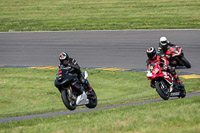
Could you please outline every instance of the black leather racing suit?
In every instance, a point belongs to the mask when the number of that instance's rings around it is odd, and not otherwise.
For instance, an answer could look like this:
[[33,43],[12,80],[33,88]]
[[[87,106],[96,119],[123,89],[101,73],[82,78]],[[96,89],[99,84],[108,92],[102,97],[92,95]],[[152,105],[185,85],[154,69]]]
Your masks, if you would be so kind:
[[76,90],[80,96],[80,94],[82,94],[84,89],[82,85],[81,84],[82,73],[80,69],[80,67],[76,61],[75,59],[71,58],[70,57],[67,65],[64,65],[60,63],[59,68],[60,69],[66,67],[71,67],[70,73],[75,74],[73,75],[77,75],[77,78],[73,80],[72,85],[71,83],[72,88]]
[[167,47],[163,49],[161,46],[162,46],[160,42],[159,44],[158,49],[158,52],[163,52],[165,54],[168,49],[173,46],[177,46],[176,45],[169,42],[168,44],[167,42]]

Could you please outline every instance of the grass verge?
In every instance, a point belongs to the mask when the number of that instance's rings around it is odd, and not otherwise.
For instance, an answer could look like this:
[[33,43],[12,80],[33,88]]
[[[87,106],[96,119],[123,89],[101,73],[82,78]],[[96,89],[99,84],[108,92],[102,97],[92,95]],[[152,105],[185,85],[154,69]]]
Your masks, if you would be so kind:
[[75,30],[110,30],[133,29],[200,29],[200,0],[147,0],[122,0],[55,0],[1,0],[0,7],[0,31],[52,31]]
[[63,116],[47,118],[34,119],[17,122],[4,123],[0,123],[0,132],[21,132],[19,133],[27,132],[25,133],[41,132],[45,133],[56,132],[62,133],[69,132],[77,132],[88,133],[92,132],[99,133],[121,132],[126,133],[130,132],[143,133],[167,133],[171,132],[182,133],[198,133],[200,130],[200,96],[195,97],[177,100],[172,100],[159,102],[133,106],[122,107],[104,110],[87,113],[69,115],[67,116]]
[[[18,116],[23,115],[45,113],[49,112],[53,112],[66,111],[66,108],[62,102],[60,94],[58,90],[54,86],[54,82],[56,74],[58,70],[54,69],[51,70],[47,69],[39,69],[17,68],[0,68],[0,117]],[[142,100],[155,98],[159,98],[159,97],[155,90],[150,87],[150,82],[146,78],[146,72],[122,71],[107,71],[91,69],[88,69],[89,76],[89,80],[97,95],[98,99],[98,106],[110,105],[138,101]],[[200,90],[200,79],[183,79],[183,82],[188,93]],[[77,107],[77,109],[85,107],[86,106]]]

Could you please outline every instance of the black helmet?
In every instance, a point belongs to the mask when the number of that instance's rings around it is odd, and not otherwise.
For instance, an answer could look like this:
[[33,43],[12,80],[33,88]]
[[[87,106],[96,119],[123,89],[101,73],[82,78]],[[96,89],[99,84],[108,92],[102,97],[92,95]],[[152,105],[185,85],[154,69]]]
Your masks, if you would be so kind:
[[157,55],[156,54],[156,49],[153,47],[151,47],[147,49],[147,55],[149,59],[156,59]]
[[62,52],[59,57],[60,63],[61,64],[65,66],[67,66],[69,58],[69,56],[66,52]]

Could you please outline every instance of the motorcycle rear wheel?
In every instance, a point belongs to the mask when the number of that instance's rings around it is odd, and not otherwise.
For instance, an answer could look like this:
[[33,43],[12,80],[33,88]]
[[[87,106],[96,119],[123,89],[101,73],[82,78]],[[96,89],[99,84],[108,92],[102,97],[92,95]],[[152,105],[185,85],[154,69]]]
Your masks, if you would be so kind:
[[169,99],[169,92],[166,93],[168,94],[164,94],[167,92],[164,92],[163,88],[162,90],[160,86],[161,86],[161,81],[156,81],[155,84],[156,90],[158,94],[159,94],[162,99],[167,100]]
[[186,91],[184,87],[180,92],[180,95],[177,97],[181,98],[184,98],[186,95]]
[[85,105],[89,108],[95,108],[97,105],[97,98],[96,94],[94,90],[92,90],[91,94],[92,92],[92,96],[88,96],[89,102],[89,104]]
[[183,63],[187,68],[191,68],[191,65],[187,59],[183,56],[181,59]]
[[69,100],[68,96],[67,91],[66,89],[62,90],[61,91],[61,96],[64,104],[70,111],[71,109],[71,111],[76,109],[76,104],[75,100],[73,105]]

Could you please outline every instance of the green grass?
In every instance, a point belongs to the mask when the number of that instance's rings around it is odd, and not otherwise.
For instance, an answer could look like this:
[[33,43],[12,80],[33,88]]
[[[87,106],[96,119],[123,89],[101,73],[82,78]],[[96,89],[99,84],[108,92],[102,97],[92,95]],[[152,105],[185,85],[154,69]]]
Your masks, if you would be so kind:
[[200,129],[200,97],[198,96],[196,97],[176,100],[172,100],[160,102],[146,104],[134,106],[129,106],[110,109],[79,114],[75,114],[66,116],[53,117],[47,118],[40,118],[36,119],[17,122],[4,123],[0,123],[0,132],[33,133],[41,132],[44,133],[71,133],[71,132],[75,133],[79,132],[84,133],[109,133],[113,132],[120,133],[134,133],[170,133],[174,132],[179,133],[199,133]]
[[1,0],[0,5],[0,31],[52,31],[75,30],[111,30],[134,29],[200,29],[200,0],[132,0],[66,0]]
[[[66,111],[66,108],[62,102],[60,94],[58,90],[54,86],[54,82],[56,74],[58,70],[40,69],[16,68],[0,68],[0,117],[18,116],[23,115],[44,113],[51,112]],[[98,99],[98,106],[112,105],[116,104],[125,103],[143,100],[155,98],[159,98],[159,97],[155,90],[150,87],[150,81],[147,80],[145,72],[123,71],[110,71],[96,70],[88,69],[89,76],[89,80],[97,95]],[[183,79],[183,82],[188,93],[200,90],[200,79]],[[76,108],[79,109],[85,107],[86,106]]]

